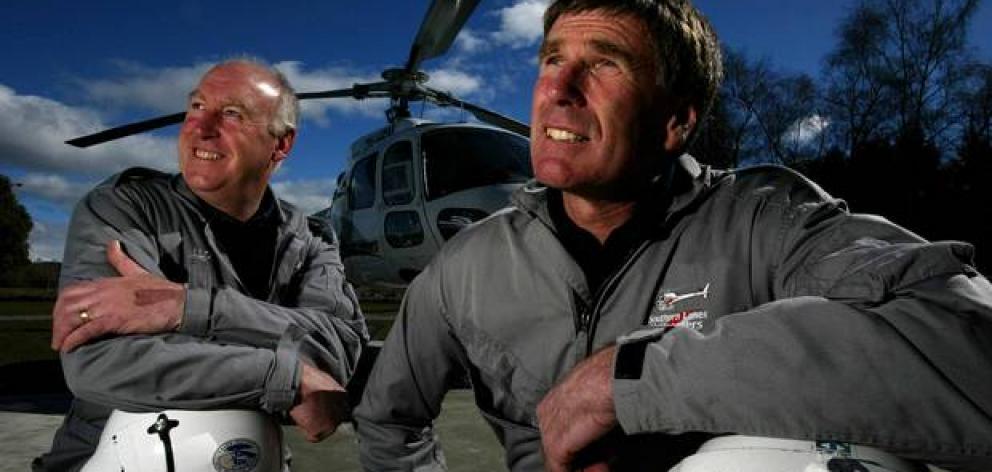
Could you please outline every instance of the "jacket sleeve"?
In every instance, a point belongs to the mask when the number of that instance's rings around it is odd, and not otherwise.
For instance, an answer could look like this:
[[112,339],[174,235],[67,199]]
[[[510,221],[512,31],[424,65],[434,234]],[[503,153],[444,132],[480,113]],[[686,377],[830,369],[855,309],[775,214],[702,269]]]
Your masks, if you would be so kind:
[[872,445],[900,455],[956,470],[992,470],[992,376],[986,374],[992,363],[992,286],[970,266],[971,247],[961,243],[929,243],[879,218],[848,214],[841,203],[824,198],[785,206],[756,220],[756,227],[772,228],[757,238],[755,253],[782,254],[768,263],[774,301],[718,319],[714,330],[703,333],[677,327],[665,333],[640,333],[620,342],[613,386],[618,419],[627,433],[701,431],[805,439],[837,440]]
[[429,266],[408,288],[398,317],[385,341],[371,373],[361,401],[354,414],[359,442],[360,460],[365,471],[446,471],[443,455],[433,427],[433,420],[439,415],[442,401],[453,380],[463,371],[458,360],[460,349],[443,317],[444,304],[440,295],[435,267]]
[[300,233],[290,243],[301,247],[288,252],[302,254],[293,271],[278,278],[284,306],[255,299],[231,287],[192,287],[188,289],[183,324],[180,331],[190,335],[274,350],[282,356],[281,350],[288,350],[287,357],[302,356],[343,384],[349,380],[355,369],[361,349],[368,341],[368,332],[354,291],[345,278],[343,266],[336,246],[331,246],[307,234]]
[[[134,410],[169,408],[198,409],[223,408],[256,408],[271,412],[285,412],[293,405],[299,381],[299,346],[323,345],[323,341],[303,329],[287,328],[275,343],[260,337],[257,343],[246,338],[223,340],[216,336],[199,336],[186,333],[169,333],[152,336],[127,336],[109,337],[94,341],[62,356],[64,372],[70,388],[78,397],[113,407]],[[106,242],[112,239],[121,240],[129,255],[150,272],[161,275],[154,229],[138,198],[106,182],[86,196],[76,207],[70,225],[60,282],[62,286],[78,281],[119,275],[106,263]],[[307,347],[318,360],[323,353],[327,359],[341,352],[332,345],[322,351]]]

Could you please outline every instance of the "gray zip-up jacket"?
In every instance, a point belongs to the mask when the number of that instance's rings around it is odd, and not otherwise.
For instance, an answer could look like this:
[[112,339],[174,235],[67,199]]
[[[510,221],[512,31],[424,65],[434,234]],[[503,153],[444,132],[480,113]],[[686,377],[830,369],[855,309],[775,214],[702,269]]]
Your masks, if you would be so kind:
[[305,216],[286,202],[277,201],[279,221],[271,283],[266,301],[250,298],[225,253],[218,247],[199,202],[180,175],[170,175],[136,167],[108,179],[80,200],[71,220],[60,280],[60,287],[79,281],[118,275],[106,260],[107,241],[119,239],[129,256],[151,273],[188,285],[184,317],[178,332],[154,335],[133,335],[102,338],[61,356],[66,382],[77,398],[48,458],[51,470],[68,470],[59,460],[62,455],[89,457],[111,408],[133,411],[176,409],[251,408],[284,415],[293,406],[299,384],[299,361],[304,358],[343,384],[350,378],[368,334],[355,294],[345,279],[338,251],[310,233]]
[[514,195],[514,206],[458,234],[409,288],[399,317],[383,347],[356,413],[363,466],[368,470],[442,470],[444,461],[431,426],[449,386],[467,371],[478,407],[505,447],[507,467],[515,471],[543,470],[535,408],[547,391],[583,357],[620,339],[613,384],[615,406],[622,431],[660,457],[651,470],[663,470],[661,456],[679,454],[687,433],[727,433],[864,443],[953,469],[992,469],[992,324],[992,286],[970,266],[972,247],[957,242],[931,243],[879,217],[852,214],[808,180],[784,168],[765,167],[723,173],[700,166],[690,156],[680,158],[668,186],[674,196],[641,203],[653,215],[647,236],[597,293],[590,293],[581,270],[559,242],[547,208],[547,190],[531,184]]

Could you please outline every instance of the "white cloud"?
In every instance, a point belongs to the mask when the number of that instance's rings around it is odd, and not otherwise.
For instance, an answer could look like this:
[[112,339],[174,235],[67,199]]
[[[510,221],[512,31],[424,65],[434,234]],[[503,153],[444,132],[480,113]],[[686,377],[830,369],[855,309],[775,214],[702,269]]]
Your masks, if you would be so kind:
[[794,144],[800,146],[806,145],[819,137],[830,125],[830,119],[817,114],[815,114],[799,120],[792,125],[786,132],[784,136],[786,141]]
[[427,72],[430,78],[428,85],[434,89],[450,93],[460,98],[473,94],[481,88],[483,83],[481,78],[455,69],[441,69]]
[[28,195],[51,202],[64,209],[70,209],[88,191],[96,185],[95,181],[83,182],[73,182],[60,175],[30,173],[18,179],[22,186],[19,190]]
[[515,48],[530,46],[540,40],[543,34],[543,14],[549,4],[549,0],[522,0],[508,7],[501,9],[498,13],[500,20],[500,29],[492,34],[493,39],[499,43],[508,45]]
[[473,54],[485,50],[487,44],[484,39],[478,35],[473,31],[466,27],[461,30],[455,39],[455,49],[466,54]]
[[286,200],[300,208],[306,214],[311,214],[330,206],[332,195],[336,185],[335,179],[302,179],[281,181],[272,183],[272,187],[277,197]]
[[469,56],[492,51],[496,47],[508,47],[518,49],[531,46],[539,42],[543,35],[543,15],[549,4],[549,0],[520,0],[512,5],[490,12],[490,15],[497,17],[499,24],[497,30],[478,31],[465,28],[459,33],[455,40],[455,49],[459,54],[450,61],[458,62]]
[[33,227],[28,239],[29,247],[29,258],[33,261],[61,261],[65,242],[65,236],[67,232],[67,222],[63,221],[59,222],[33,219]]
[[185,105],[188,93],[194,88],[199,78],[212,64],[202,63],[184,67],[151,68],[131,62],[118,62],[119,78],[104,80],[79,80],[89,99],[103,107],[128,108],[135,107],[148,109],[165,114],[182,111]]
[[0,157],[4,162],[28,169],[65,172],[76,172],[93,175],[105,175],[132,166],[142,166],[170,170],[176,168],[174,140],[147,135],[135,136],[85,149],[74,148],[64,143],[66,139],[94,132],[107,127],[92,110],[71,107],[56,101],[42,97],[17,94],[13,89],[0,84],[0,146]]
[[[383,81],[378,75],[362,74],[342,68],[332,68],[304,71],[302,62],[296,61],[284,61],[274,64],[289,80],[297,92],[310,92],[350,88],[357,83],[366,83]],[[305,118],[313,120],[320,126],[327,126],[329,122],[326,116],[327,110],[334,110],[340,113],[351,114],[357,114],[373,117],[380,117],[384,108],[384,102],[380,99],[370,99],[358,100],[348,97],[325,99],[314,99],[301,102],[301,113]]]

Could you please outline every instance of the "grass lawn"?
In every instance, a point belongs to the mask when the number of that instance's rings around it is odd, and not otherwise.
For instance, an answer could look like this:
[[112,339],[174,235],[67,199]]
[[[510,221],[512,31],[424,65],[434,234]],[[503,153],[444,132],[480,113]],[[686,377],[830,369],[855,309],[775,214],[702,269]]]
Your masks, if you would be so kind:
[[51,315],[54,302],[49,300],[0,300],[0,317],[18,315]]
[[20,299],[43,300],[53,300],[56,294],[54,288],[22,288],[0,287],[0,300],[16,300]]
[[57,353],[51,350],[49,346],[51,335],[50,320],[32,320],[28,321],[14,320],[0,321],[0,362],[0,366],[17,362],[43,360],[53,360],[58,358]]

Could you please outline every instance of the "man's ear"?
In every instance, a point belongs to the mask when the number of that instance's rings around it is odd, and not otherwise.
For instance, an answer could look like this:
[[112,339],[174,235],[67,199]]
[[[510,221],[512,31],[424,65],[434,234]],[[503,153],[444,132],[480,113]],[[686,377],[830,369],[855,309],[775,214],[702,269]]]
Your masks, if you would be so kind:
[[276,144],[272,158],[273,162],[277,163],[283,160],[287,157],[295,142],[296,130],[294,129],[288,129],[284,135],[277,138]]
[[688,140],[697,123],[697,114],[694,105],[687,105],[676,112],[671,116],[666,124],[666,132],[665,151],[670,152],[680,152],[684,151],[688,144]]

